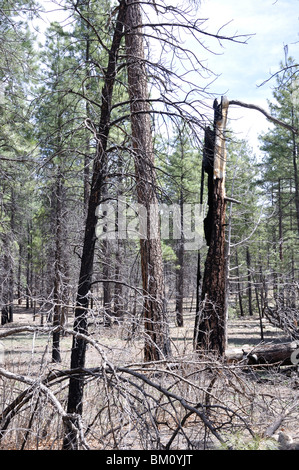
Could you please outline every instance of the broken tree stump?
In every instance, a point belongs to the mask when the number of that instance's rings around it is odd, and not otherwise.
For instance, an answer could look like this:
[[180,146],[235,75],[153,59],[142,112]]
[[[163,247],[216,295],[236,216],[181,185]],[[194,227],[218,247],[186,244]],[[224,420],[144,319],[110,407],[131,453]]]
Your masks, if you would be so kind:
[[214,126],[212,131],[208,126],[205,135],[205,145],[203,159],[203,169],[208,175],[208,213],[204,221],[204,229],[206,241],[209,247],[206,260],[202,284],[201,299],[201,304],[196,313],[194,343],[196,350],[213,353],[219,356],[224,356],[227,342],[226,293],[226,270],[225,247],[225,216],[226,210],[225,187],[225,176],[226,158],[225,135],[229,102],[226,97],[222,97],[221,104],[214,100]]

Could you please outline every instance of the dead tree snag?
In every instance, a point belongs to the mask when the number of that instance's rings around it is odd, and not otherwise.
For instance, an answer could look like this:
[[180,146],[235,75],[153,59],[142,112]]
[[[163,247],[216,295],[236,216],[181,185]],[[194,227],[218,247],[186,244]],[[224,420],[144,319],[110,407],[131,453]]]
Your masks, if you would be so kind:
[[224,96],[219,105],[216,99],[214,105],[214,128],[212,132],[210,128],[206,128],[203,169],[208,175],[208,201],[209,209],[204,224],[206,241],[209,248],[206,260],[202,286],[201,307],[197,313],[195,327],[195,348],[224,356],[226,345],[226,311],[225,306],[226,298],[225,241],[225,212],[226,208],[225,187],[225,168],[226,164],[225,133],[229,101]]

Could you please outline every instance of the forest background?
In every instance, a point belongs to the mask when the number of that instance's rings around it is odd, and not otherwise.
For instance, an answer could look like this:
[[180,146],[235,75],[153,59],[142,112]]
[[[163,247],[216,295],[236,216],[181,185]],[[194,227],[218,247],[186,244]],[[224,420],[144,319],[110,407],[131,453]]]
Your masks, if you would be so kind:
[[[26,326],[48,328],[50,360],[57,365],[64,361],[62,343],[67,336],[60,328],[75,328],[67,333],[74,338],[71,369],[85,367],[86,337],[94,328],[101,338],[110,337],[112,328],[119,327],[129,343],[142,337],[145,343],[144,357],[149,362],[161,361],[170,355],[169,327],[180,328],[192,336],[189,346],[193,347],[195,315],[207,248],[202,227],[198,245],[188,244],[187,221],[194,232],[190,209],[201,207],[201,223],[207,212],[207,187],[201,197],[202,160],[205,127],[213,122],[213,99],[224,94],[212,87],[217,77],[201,54],[216,55],[207,39],[215,41],[215,48],[232,42],[234,48],[246,48],[254,31],[254,24],[247,32],[228,34],[225,27],[215,30],[201,15],[201,4],[193,2],[183,7],[148,1],[142,4],[143,26],[126,23],[120,16],[126,2],[86,1],[57,4],[56,21],[43,31],[43,44],[35,31],[43,23],[43,6],[32,2],[1,1],[0,48],[0,91],[1,229],[0,276],[1,324],[4,328],[19,327],[19,312],[28,313]],[[299,91],[297,57],[289,55],[289,46],[281,44],[282,57],[277,56],[277,71],[270,76],[260,63],[259,75],[273,86],[268,113],[290,127],[272,126],[259,135],[260,151],[233,131],[235,118],[228,122],[227,143],[226,194],[240,205],[229,202],[227,210],[226,240],[228,319],[268,316],[292,335],[297,328],[298,289],[299,182],[298,175],[298,133]],[[87,230],[94,226],[95,210],[102,202],[115,209],[122,202],[127,212],[128,230],[136,229],[136,211],[151,204],[179,211],[180,235],[174,236],[175,226],[170,222],[170,235],[155,243],[139,245],[140,235],[121,237],[118,219],[113,236],[95,236]],[[59,410],[64,419],[64,444],[66,448],[85,445],[81,427],[83,384],[71,376],[67,412]],[[143,139],[150,158],[145,164],[137,156],[138,126],[149,133]],[[133,67],[130,38],[136,39],[135,47],[143,47],[139,71]],[[143,325],[144,309],[152,314]],[[140,343],[135,359],[142,360]],[[104,219],[103,234],[107,234],[107,219]],[[23,446],[30,436],[25,434]],[[137,108],[141,101],[146,108]],[[123,23],[129,29],[121,31]]]

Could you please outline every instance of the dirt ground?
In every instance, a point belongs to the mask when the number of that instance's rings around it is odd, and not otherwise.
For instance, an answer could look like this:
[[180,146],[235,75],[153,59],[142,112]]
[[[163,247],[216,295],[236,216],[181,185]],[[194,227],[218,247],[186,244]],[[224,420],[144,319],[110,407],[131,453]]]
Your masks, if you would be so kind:
[[[265,394],[265,402],[266,414],[270,416],[267,426],[284,415],[286,416],[277,431],[284,434],[294,442],[290,446],[299,446],[298,414],[299,410],[299,381],[298,370],[294,369],[290,371],[256,371],[255,385],[257,393]],[[51,335],[45,334],[21,333],[15,336],[0,339],[4,351],[5,367],[9,370],[30,375],[44,373],[47,368],[52,368],[51,359]],[[136,339],[136,331],[133,340],[131,323],[127,320],[121,325],[114,324],[109,328],[104,328],[100,318],[90,318],[89,334],[96,339],[102,347],[103,353],[108,360],[117,365],[125,365],[142,362],[143,348],[142,332]],[[228,348],[242,348],[248,351],[261,342],[261,325],[258,317],[247,317],[230,319],[228,325]],[[178,328],[175,324],[174,318],[171,317],[170,330],[173,354],[178,357],[193,355],[193,338],[194,314],[189,312],[184,316],[185,322],[184,327]],[[14,314],[14,322],[0,328],[10,328],[23,325],[40,326],[40,319],[39,315],[33,321],[33,311],[24,309],[16,306]],[[280,330],[270,324],[267,320],[263,319],[263,328],[264,342],[284,342],[289,340]],[[58,368],[69,368],[72,336],[62,336],[61,341],[62,363],[54,366]],[[88,346],[87,361],[89,368],[98,366],[99,357],[92,348]],[[72,318],[69,318],[69,327],[72,328]],[[261,427],[265,428],[265,423],[261,422]]]
[[[97,339],[109,355],[109,359],[118,361],[120,355],[122,364],[132,362],[132,358],[142,360],[142,352],[143,340],[140,334],[140,341],[136,340],[136,332],[133,338],[130,320],[124,322],[121,326],[113,323],[111,328],[104,328],[102,324],[102,318],[90,318],[89,332],[96,335]],[[45,361],[51,352],[51,336],[27,333],[19,333],[18,335],[1,339],[4,349],[6,361],[12,362],[16,360],[28,364],[32,362],[39,362],[42,353]],[[262,342],[260,321],[258,317],[247,317],[243,318],[230,319],[228,323],[228,349],[241,348],[250,351],[256,345]],[[184,326],[179,328],[175,324],[174,316],[170,314],[170,331],[173,353],[175,355],[184,355],[192,353],[193,343],[194,313],[187,312],[184,316]],[[41,326],[41,319],[39,313],[34,317],[33,309],[26,310],[24,307],[14,306],[14,321],[1,328],[12,328],[25,325],[36,326]],[[262,324],[264,342],[284,342],[289,340],[282,331],[270,324],[267,319],[263,319]],[[71,337],[64,335],[61,339],[61,350],[66,361],[64,365],[68,367],[68,361],[71,348]],[[72,328],[72,317],[69,317],[67,327]],[[51,326],[44,318],[42,326]]]

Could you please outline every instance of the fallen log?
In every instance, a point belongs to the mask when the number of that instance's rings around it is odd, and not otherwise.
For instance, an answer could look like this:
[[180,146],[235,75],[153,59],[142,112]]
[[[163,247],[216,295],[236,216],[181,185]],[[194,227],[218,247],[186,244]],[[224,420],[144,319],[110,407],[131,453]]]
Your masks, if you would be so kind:
[[295,365],[299,364],[299,341],[292,341],[294,342],[282,343],[262,343],[250,350],[240,349],[242,348],[227,349],[226,356],[227,361],[231,363],[238,362],[249,365]]

